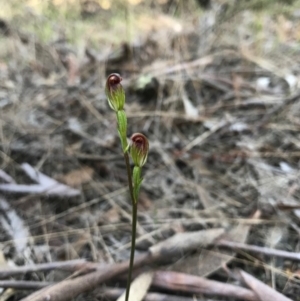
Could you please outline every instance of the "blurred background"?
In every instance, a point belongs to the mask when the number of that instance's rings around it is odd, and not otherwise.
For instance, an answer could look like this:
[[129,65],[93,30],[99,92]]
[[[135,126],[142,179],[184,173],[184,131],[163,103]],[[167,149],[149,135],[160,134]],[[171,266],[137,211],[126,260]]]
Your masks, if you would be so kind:
[[[300,187],[299,176],[300,154],[300,0],[185,0],[67,0],[9,0],[0,0],[0,260],[3,267],[83,258],[102,263],[120,262],[129,258],[131,210],[130,201],[126,191],[127,180],[114,115],[108,107],[104,91],[106,77],[113,72],[121,73],[126,94],[126,109],[129,124],[128,137],[135,132],[143,132],[149,139],[151,145],[139,202],[137,255],[146,251],[153,245],[177,233],[222,228],[235,242],[299,252],[300,216]],[[234,282],[222,269],[225,263],[231,268],[241,268],[293,300],[300,300],[299,265],[292,261],[224,250],[210,246],[184,256],[166,269],[226,282]],[[62,272],[52,271],[18,276],[14,280],[58,281],[67,277]],[[15,289],[2,290],[1,300],[19,300],[31,292]],[[105,290],[99,289],[75,300],[106,300]],[[125,287],[121,279],[106,285]],[[222,296],[217,300],[236,300]],[[192,294],[184,292],[185,298],[192,298]],[[174,290],[173,297],[181,293]]]

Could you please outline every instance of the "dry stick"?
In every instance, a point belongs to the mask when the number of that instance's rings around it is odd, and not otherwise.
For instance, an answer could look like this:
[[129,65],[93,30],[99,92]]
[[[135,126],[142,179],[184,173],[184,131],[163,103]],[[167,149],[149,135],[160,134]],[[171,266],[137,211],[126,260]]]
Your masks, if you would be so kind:
[[225,297],[236,298],[248,301],[259,301],[258,295],[251,290],[234,285],[230,284],[207,279],[202,277],[182,273],[167,271],[156,271],[153,280],[152,284],[157,287],[174,291],[178,291],[185,292],[192,294],[204,294],[216,296],[216,295]]
[[253,245],[249,245],[241,243],[230,241],[224,240],[220,240],[214,243],[218,246],[221,247],[227,247],[233,249],[237,249],[259,253],[264,254],[270,256],[275,256],[289,259],[294,260],[300,261],[300,253],[297,253],[280,250],[270,248],[266,247],[261,247]]
[[[57,301],[66,301],[71,299],[82,293],[96,288],[101,283],[121,274],[126,272],[130,266],[127,260],[126,262],[109,266],[74,279],[67,279],[49,287],[47,287],[30,295],[21,301],[42,301],[46,300]],[[253,297],[253,292],[237,286],[229,285],[195,276],[191,276],[195,281],[197,287],[193,288],[191,284],[187,286],[183,285],[177,286],[173,284],[173,289],[189,292],[194,293],[198,293],[205,292],[198,288],[197,288],[201,283],[205,283],[205,286],[211,289],[216,287],[229,295],[232,294],[232,297],[239,296],[244,296],[244,300],[251,301],[258,300]],[[134,262],[134,267],[143,266],[161,259],[168,254],[161,254],[151,255],[151,253],[147,253],[139,256]],[[154,283],[155,284],[168,289],[172,289],[172,285],[166,281],[161,281],[156,277]],[[216,290],[211,290],[211,295],[215,294],[219,294]],[[184,281],[186,281],[189,275],[185,275]],[[185,286],[188,289],[184,289]]]
[[[158,293],[147,293],[143,300],[146,301],[195,301],[195,298],[178,296],[164,294]],[[124,293],[124,289],[114,288],[108,288],[103,291],[97,294],[97,297],[102,298],[104,297],[113,300],[115,300]],[[204,301],[204,299],[198,299],[197,297],[197,301]],[[215,301],[213,300],[209,299],[211,300],[209,301]]]
[[49,282],[30,281],[22,281],[8,280],[6,281],[0,281],[0,287],[3,288],[10,288],[22,290],[34,290],[44,288],[47,286],[54,284]]
[[[210,295],[215,295],[239,298],[249,301],[259,300],[258,299],[255,294],[250,290],[233,285],[210,280],[201,277],[193,276],[186,274],[171,272],[157,272],[153,281],[154,285],[165,289],[190,293],[204,293]],[[121,274],[126,272],[128,269],[128,261],[120,264],[111,265],[95,272],[73,279],[68,279],[48,287],[46,287],[30,295],[21,301],[42,301],[46,300],[57,301],[68,301],[80,294],[94,289],[101,283]],[[134,263],[135,268],[158,260],[164,256],[152,256],[148,253],[137,258]],[[35,284],[39,286],[43,284]],[[19,285],[17,282],[15,285]]]
[[80,260],[74,260],[58,262],[54,262],[32,265],[22,266],[11,268],[0,269],[0,279],[4,279],[10,277],[22,274],[36,272],[43,272],[52,270],[57,269],[66,270],[72,272],[85,268],[90,269],[94,269],[100,266],[98,265],[100,264],[90,263],[92,262],[87,262],[83,259],[78,259]]
[[[52,301],[66,301],[71,299],[81,293],[93,289],[102,282],[106,281],[127,271],[128,267],[128,261],[121,264],[111,265],[95,272],[73,279],[69,279],[35,293],[22,300],[25,301],[43,301],[46,296],[50,296]],[[262,253],[267,255],[278,256],[291,259],[298,260],[300,256],[296,256],[297,254],[284,251],[276,250],[237,243],[224,240],[221,240],[215,244],[220,246],[243,249],[246,250]],[[164,255],[155,254],[151,255],[148,253],[139,257],[135,260],[134,265],[136,267],[150,263],[159,260]],[[97,266],[100,268],[101,266],[91,263],[90,267]],[[251,294],[247,293],[249,298],[244,300],[251,300]],[[239,289],[239,287],[235,287],[235,291]],[[179,289],[181,288],[175,287],[173,289]],[[191,287],[188,288],[190,291]],[[221,284],[217,282],[218,285]],[[170,290],[170,285],[168,287]]]
[[[99,284],[125,272],[128,270],[129,263],[128,261],[118,264],[110,265],[102,269],[77,278],[69,279],[60,282],[51,286],[42,289],[22,299],[21,301],[43,301],[47,300],[56,301],[65,301],[70,300],[74,298],[80,294],[95,289]],[[135,260],[134,265],[136,267],[146,264],[151,261],[151,257],[150,253],[140,256]]]
[[[173,291],[179,291],[194,294],[202,294],[223,296],[228,297],[239,298],[248,301],[257,301],[259,300],[255,293],[248,289],[234,285],[206,279],[201,277],[180,273],[174,272],[156,271],[153,281],[154,286]],[[68,300],[83,292],[82,287],[87,287],[91,289],[95,287],[94,280],[103,281],[122,271],[124,264],[121,265],[117,268],[106,269],[108,270],[101,273],[97,272],[97,278],[95,272],[83,277],[73,279],[73,283],[67,280],[51,286],[51,283],[43,282],[21,281],[0,281],[0,287],[20,289],[27,290],[44,288],[44,289],[27,297],[23,301],[27,300],[36,301],[49,300],[53,301],[64,300]],[[192,301],[192,299],[158,294],[151,293],[146,296],[145,301],[166,301],[173,300]],[[102,293],[105,297],[116,298],[123,293],[122,289],[115,290],[113,289]],[[50,291],[53,287],[57,287],[55,293]],[[76,286],[79,285],[79,292]],[[80,278],[86,278],[83,280]]]
[[[194,294],[204,293],[210,295],[215,295],[238,298],[248,301],[258,301],[256,294],[250,290],[233,285],[207,279],[191,275],[180,273],[158,271],[155,275],[153,282],[153,285],[169,290],[178,291]],[[54,285],[47,287],[36,292],[21,300],[22,301],[42,301],[46,300],[57,301],[68,301],[82,293],[95,289],[99,284],[123,273],[128,270],[128,262],[123,262],[125,263],[113,265],[104,269],[77,278],[65,280]],[[152,257],[149,252],[148,254],[141,256],[134,262],[134,266],[136,267],[150,263],[158,259],[158,257]]]

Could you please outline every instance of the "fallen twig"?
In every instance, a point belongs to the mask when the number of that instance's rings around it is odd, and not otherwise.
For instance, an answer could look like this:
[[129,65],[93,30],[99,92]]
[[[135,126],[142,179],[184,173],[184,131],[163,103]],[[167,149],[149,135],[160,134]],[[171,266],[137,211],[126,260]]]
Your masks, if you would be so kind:
[[[143,300],[146,301],[194,301],[195,299],[193,298],[178,296],[171,295],[158,293],[147,293],[147,294]],[[115,300],[125,291],[124,289],[114,288],[106,288],[105,290],[98,293],[97,296],[102,297],[109,298],[107,299]],[[199,299],[197,298],[198,301],[204,301],[204,299]],[[212,299],[209,300],[213,301]]]
[[[47,287],[33,294],[22,300],[23,301],[44,301],[45,296],[49,296],[52,301],[67,301],[82,293],[93,289],[101,283],[110,279],[127,271],[128,267],[128,261],[120,264],[111,265],[102,268],[96,271],[77,278],[65,280],[50,287]],[[199,231],[190,233],[174,235],[173,238],[160,243],[155,247],[151,248],[150,252],[140,256],[137,260],[134,261],[134,267],[139,267],[139,266],[159,261],[165,258],[171,258],[183,250],[188,251],[208,244],[212,242],[212,238],[208,239],[207,235],[209,232],[214,239],[218,238],[223,233],[223,229],[217,229],[217,234],[215,230],[208,231]]]
[[258,301],[261,299],[254,292],[248,289],[244,288],[234,285],[206,279],[202,277],[181,273],[168,271],[156,271],[154,277],[152,284],[157,287],[170,290],[175,291],[187,292],[193,294],[206,294],[212,296],[222,296],[232,298],[236,298],[249,301]]
[[[95,289],[99,284],[125,272],[128,270],[128,261],[118,264],[110,265],[102,269],[76,278],[64,280],[52,286],[46,287],[32,294],[27,297],[22,299],[22,301],[42,301],[46,300],[57,301],[65,301],[70,300],[80,294]],[[136,267],[146,263],[151,260],[151,256],[148,252],[147,254],[141,256],[135,260],[134,265]]]
[[47,282],[29,281],[22,281],[9,280],[5,281],[0,281],[0,287],[3,288],[10,288],[22,290],[34,290],[44,288],[44,287],[52,285],[54,283]]
[[71,272],[77,271],[84,268],[92,268],[96,266],[98,264],[87,262],[82,259],[78,259],[80,260],[74,260],[57,262],[53,262],[33,265],[21,266],[16,267],[12,268],[8,268],[0,269],[0,279],[4,279],[10,277],[22,274],[34,272],[43,272],[52,270],[56,269],[67,270]]
[[[261,299],[253,291],[234,285],[206,279],[205,278],[181,273],[174,272],[156,271],[152,285],[168,290],[185,292],[197,294],[206,294],[212,296],[222,296],[252,301]],[[99,285],[99,284],[123,273],[128,269],[128,261],[120,264],[110,265],[80,277],[65,280],[52,286],[46,287],[39,291],[32,294],[22,301],[43,301],[46,296],[53,301],[63,301],[72,299],[79,294],[93,289]],[[27,289],[40,288],[50,284],[46,283],[28,283],[20,282],[4,281],[0,286],[5,287],[22,288]],[[154,252],[154,254],[148,253],[141,256],[135,261],[135,267],[147,264],[160,259],[164,256],[161,252]],[[167,297],[148,294],[146,300],[154,301],[169,300]],[[65,264],[65,267],[83,267],[88,263],[82,262],[74,263],[70,262]],[[230,245],[229,242],[220,240],[217,245]],[[45,264],[40,266],[40,268],[51,269],[50,265]],[[168,254],[174,252],[175,248],[169,250],[165,249]],[[34,271],[33,267],[27,267],[28,271]],[[97,267],[97,264],[91,263],[90,267]],[[24,266],[20,271],[24,272],[26,270]],[[235,243],[235,246],[244,244]]]
[[[101,267],[97,264],[82,262],[67,262],[64,264],[47,264],[38,266],[38,270],[46,270],[57,267],[64,267],[73,270],[84,268],[98,268],[97,271],[72,279],[68,279],[54,285],[45,288],[27,297],[22,301],[42,301],[45,296],[50,296],[52,301],[59,301],[70,300],[79,294],[93,289],[101,283],[121,274],[127,271],[128,266],[128,262]],[[153,282],[155,286],[166,289],[192,293],[202,293],[210,295],[216,295],[253,301],[260,300],[255,293],[250,290],[233,285],[210,280],[204,278],[181,273],[157,271],[155,275]],[[182,244],[178,243],[176,234],[173,238],[159,244],[148,253],[141,256],[135,261],[135,267],[158,261],[162,258],[168,257],[182,251]],[[300,259],[294,253],[266,248],[258,247],[224,240],[220,240],[216,244],[220,246],[235,248],[258,252],[268,255],[278,256],[293,259]],[[187,243],[186,251],[190,248],[196,248],[199,243],[209,244],[210,240],[204,243],[202,239],[195,239],[203,236],[200,230],[198,235],[197,232],[178,236]],[[21,267],[18,272],[35,271],[36,267]],[[169,245],[171,241],[173,244]]]
[[249,245],[242,243],[224,240],[220,240],[215,243],[215,245],[222,247],[227,247],[232,249],[236,249],[254,252],[270,256],[275,256],[289,259],[293,260],[300,261],[300,253],[297,253],[280,250],[270,248],[266,247],[262,247],[253,245]]
[[[73,279],[68,279],[34,293],[23,300],[24,301],[43,301],[46,296],[51,298],[51,301],[67,301],[82,293],[93,289],[101,283],[110,279],[127,271],[128,267],[128,261],[120,264],[110,265],[100,268],[96,271]],[[171,238],[152,247],[149,252],[142,255],[134,262],[134,267],[139,267],[139,266],[159,261],[166,258],[171,258],[175,255],[179,254],[183,251],[189,251],[207,245],[224,233],[223,229],[212,229],[210,230],[200,231],[189,233],[175,235]],[[253,299],[244,299],[248,301]]]
[[269,286],[265,284],[251,275],[241,270],[237,270],[235,274],[239,275],[241,280],[259,296],[259,300],[264,301],[270,301],[268,300],[277,301],[292,301],[292,299],[288,298],[282,294],[278,292]]

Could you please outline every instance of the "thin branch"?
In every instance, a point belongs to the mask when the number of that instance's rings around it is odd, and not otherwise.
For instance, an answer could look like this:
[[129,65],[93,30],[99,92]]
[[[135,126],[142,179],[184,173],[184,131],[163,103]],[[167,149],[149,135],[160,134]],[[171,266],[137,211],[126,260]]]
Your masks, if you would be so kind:
[[235,298],[243,300],[252,301],[258,301],[260,300],[256,294],[256,293],[251,290],[231,284],[207,279],[202,277],[181,273],[169,271],[155,271],[154,277],[152,285],[160,288],[178,292],[185,292],[191,294],[205,294],[211,296],[219,296],[231,298]]
[[[66,301],[71,300],[80,294],[94,289],[100,284],[128,271],[129,266],[129,262],[127,261],[122,263],[109,265],[108,266],[96,271],[76,278],[68,279],[62,281],[54,285],[46,287],[32,294],[27,297],[22,299],[21,301],[42,301],[46,300],[57,301]],[[136,259],[134,263],[134,267],[138,267],[145,264],[149,263],[153,260],[150,253],[145,254],[140,256]]]
[[10,288],[22,290],[34,290],[44,288],[53,284],[54,283],[47,282],[29,281],[22,281],[8,280],[6,281],[0,281],[0,287],[3,288]]
[[[128,271],[129,266],[129,262],[127,261],[120,264],[115,264],[103,267],[98,265],[97,271],[75,278],[66,280],[41,290],[27,297],[22,301],[43,301],[46,296],[50,296],[52,301],[66,301],[71,299],[84,292],[94,289],[101,283]],[[300,259],[298,254],[279,250],[275,250],[267,248],[253,246],[224,240],[221,240],[211,245],[216,245],[222,247],[236,248],[242,250],[251,251],[271,256],[276,256],[296,260]],[[155,284],[168,289],[185,291],[188,292],[201,293],[199,283],[206,284],[207,279],[203,279],[200,277],[190,278],[191,282],[189,286],[177,283],[180,286],[176,286],[176,283],[169,283],[165,277],[163,282],[161,278],[156,278]],[[142,266],[150,263],[159,262],[162,258],[171,257],[174,255],[174,250],[169,250],[168,252],[149,253],[139,256],[134,262],[134,267]],[[254,296],[251,291],[248,290],[247,292],[243,291],[246,295],[245,300],[255,300]],[[209,282],[210,287],[214,287],[218,288],[221,283],[217,282],[217,284]],[[236,291],[240,289],[238,286],[231,286],[230,291]],[[181,275],[185,280],[191,275],[181,274]]]
[[[188,297],[176,296],[168,294],[156,293],[147,293],[143,300],[146,301],[195,301],[195,298]],[[106,288],[105,290],[98,293],[97,292],[97,297],[102,298],[104,297],[113,300],[115,300],[124,293],[124,289],[116,288]],[[197,301],[204,301],[204,299],[198,299],[197,297]],[[215,300],[209,299],[213,301]]]
[[93,269],[97,268],[95,263],[87,262],[82,259],[78,259],[80,260],[74,260],[57,262],[53,262],[33,265],[22,266],[11,268],[0,269],[0,279],[4,279],[10,277],[11,277],[22,274],[36,272],[41,272],[50,271],[55,269],[66,270],[72,272],[85,268],[89,268]]
[[266,255],[270,256],[274,256],[293,260],[300,261],[300,253],[297,253],[280,250],[270,248],[266,247],[263,247],[236,242],[224,240],[219,240],[214,244],[221,247],[225,247],[233,249],[237,249],[242,250],[249,251]]

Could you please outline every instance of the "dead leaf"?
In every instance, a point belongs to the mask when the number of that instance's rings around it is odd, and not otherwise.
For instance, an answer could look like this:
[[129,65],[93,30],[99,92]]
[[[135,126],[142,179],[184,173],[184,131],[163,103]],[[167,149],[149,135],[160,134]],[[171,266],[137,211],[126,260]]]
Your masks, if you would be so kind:
[[79,187],[83,184],[88,182],[92,179],[94,171],[91,167],[85,166],[79,169],[75,170],[74,170],[65,175],[58,177],[58,181],[59,180],[69,186],[74,187]]
[[276,291],[270,287],[246,272],[241,270],[237,271],[237,272],[241,277],[243,281],[250,288],[259,296],[260,300],[261,301],[271,301],[269,300],[276,301],[293,301],[293,300]]
[[282,225],[278,226],[275,226],[269,229],[267,233],[266,240],[266,245],[272,248],[275,248],[278,244],[281,241],[282,237],[286,235],[286,227]]
[[185,111],[186,116],[190,118],[197,118],[198,116],[198,110],[193,104],[189,98],[183,92],[182,99]]
[[224,234],[224,229],[220,228],[213,229],[203,230],[199,231],[186,233],[178,233],[173,236],[172,237],[153,246],[149,249],[153,257],[161,257],[180,254],[192,250],[211,244],[212,242],[223,234]]
[[[212,250],[208,250],[202,249],[200,253],[194,255],[177,262],[177,263],[172,266],[172,270],[175,271],[184,272],[195,275],[207,276],[211,274],[220,268],[225,264],[232,260],[235,255],[235,252],[230,250],[224,250],[220,251],[216,249]],[[227,232],[224,236],[224,240],[225,239],[237,242],[245,242],[247,238],[250,226],[245,224],[241,224]],[[260,213],[261,212],[257,212],[252,218],[258,218]]]
[[[1,288],[0,289],[0,301],[5,301],[7,300],[15,294],[15,290],[14,290],[10,288],[5,290]],[[1,249],[0,252],[0,267],[3,268],[7,267],[8,265],[7,261],[6,260],[2,251]]]
[[28,237],[30,237],[30,233],[28,227],[26,227],[23,221],[12,207],[10,207],[8,202],[2,197],[0,199],[0,211],[1,213],[0,218],[0,222],[3,228],[11,237],[14,243],[15,247],[18,252],[22,254],[25,249],[27,246],[28,241]]
[[[146,272],[137,277],[131,284],[131,286],[129,296],[129,300],[132,301],[139,301],[143,300],[143,299],[147,293],[150,286],[152,282],[153,276],[153,272]],[[125,292],[116,300],[119,301],[125,301],[126,292]]]
[[5,301],[7,300],[14,295],[15,295],[16,291],[10,288],[8,289],[7,289],[2,293],[0,297],[0,301]]
[[[206,279],[202,277],[187,274],[168,271],[156,271],[153,280],[153,285],[161,288],[176,291],[186,292],[190,294],[204,294],[216,296],[222,296],[237,299],[253,301],[260,301],[255,293],[250,290],[234,285],[213,280]],[[273,300],[271,299],[267,301]]]
[[107,224],[113,224],[119,222],[120,222],[120,214],[118,210],[114,207],[103,214],[102,218],[104,222],[102,223]]

